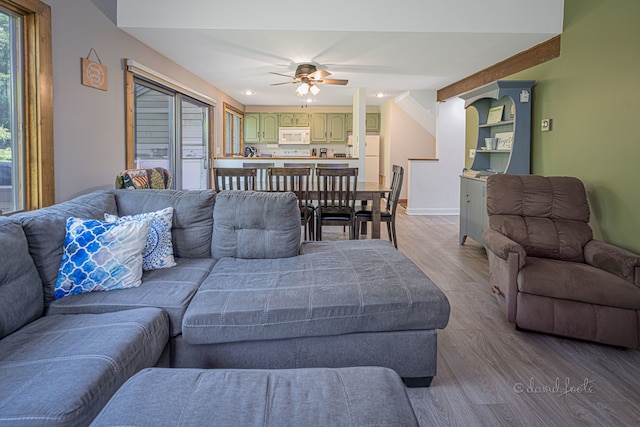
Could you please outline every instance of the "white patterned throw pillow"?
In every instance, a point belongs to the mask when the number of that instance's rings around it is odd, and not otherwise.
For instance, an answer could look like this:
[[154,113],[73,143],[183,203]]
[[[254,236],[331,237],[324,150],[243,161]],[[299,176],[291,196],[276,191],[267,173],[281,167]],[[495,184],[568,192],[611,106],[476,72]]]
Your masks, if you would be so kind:
[[146,220],[151,218],[153,221],[147,237],[146,245],[143,251],[143,270],[151,270],[172,267],[176,265],[173,253],[172,238],[171,234],[174,208],[172,206],[158,211],[128,216],[119,217],[115,215],[105,214],[105,220],[108,222],[121,222]]
[[136,287],[141,284],[142,268],[142,253],[152,220],[134,222],[112,223],[91,219],[84,219],[69,217],[66,223],[66,232],[62,259],[54,292],[55,300],[68,295],[96,291],[105,291],[117,289]]

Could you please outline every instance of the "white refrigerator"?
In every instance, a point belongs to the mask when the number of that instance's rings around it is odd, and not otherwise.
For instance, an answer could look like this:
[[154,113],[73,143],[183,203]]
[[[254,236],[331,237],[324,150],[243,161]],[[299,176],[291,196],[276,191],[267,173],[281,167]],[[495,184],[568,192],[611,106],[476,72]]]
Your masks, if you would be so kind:
[[[379,182],[380,162],[380,135],[367,135],[365,145],[365,180],[368,181]],[[359,156],[359,149],[358,145],[353,143],[353,138],[349,135],[348,143],[352,148],[352,152],[354,156]]]

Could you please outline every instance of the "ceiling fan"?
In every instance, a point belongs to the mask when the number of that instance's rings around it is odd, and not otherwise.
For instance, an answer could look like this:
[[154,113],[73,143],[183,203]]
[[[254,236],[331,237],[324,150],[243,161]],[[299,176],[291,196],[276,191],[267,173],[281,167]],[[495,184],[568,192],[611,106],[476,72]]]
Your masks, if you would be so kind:
[[315,95],[320,91],[318,85],[322,84],[343,85],[347,84],[349,80],[339,79],[326,79],[324,78],[332,74],[327,71],[319,69],[313,64],[302,64],[298,65],[294,76],[271,72],[273,74],[294,79],[291,81],[273,84],[271,86],[287,84],[301,84],[296,90],[296,94],[302,96],[310,92]]

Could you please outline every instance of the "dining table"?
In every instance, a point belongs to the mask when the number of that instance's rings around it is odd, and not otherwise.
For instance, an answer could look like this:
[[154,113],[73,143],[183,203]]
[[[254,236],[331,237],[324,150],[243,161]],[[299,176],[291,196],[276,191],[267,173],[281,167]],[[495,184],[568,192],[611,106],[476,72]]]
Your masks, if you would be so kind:
[[[390,193],[392,189],[375,181],[358,181],[356,189],[356,199],[362,201],[365,205],[370,201],[372,210],[371,233],[371,238],[376,239],[380,239],[381,209],[381,198]],[[319,197],[317,182],[314,181],[309,184],[309,199],[317,201]],[[268,191],[268,186],[266,182],[256,182],[256,191]],[[363,222],[361,234],[367,234],[367,222]]]
[[[358,181],[356,189],[356,199],[362,201],[364,205],[371,201],[372,218],[371,225],[371,239],[380,239],[381,211],[381,198],[390,193],[391,189],[375,181]],[[309,196],[311,200],[318,200],[318,193],[317,184],[313,182],[313,185],[310,185]],[[361,232],[363,234],[367,234],[367,222],[363,222]]]

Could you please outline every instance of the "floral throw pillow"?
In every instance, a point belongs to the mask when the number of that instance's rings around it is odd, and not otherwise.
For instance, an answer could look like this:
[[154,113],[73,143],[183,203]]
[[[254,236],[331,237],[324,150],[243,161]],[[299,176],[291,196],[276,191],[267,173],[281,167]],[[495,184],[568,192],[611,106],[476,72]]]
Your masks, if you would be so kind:
[[151,270],[172,267],[176,265],[173,253],[172,238],[171,234],[174,210],[172,206],[158,211],[128,216],[119,217],[114,215],[105,214],[105,221],[111,222],[145,221],[143,220],[152,219],[152,224],[148,234],[145,247],[143,251],[143,270]]
[[69,217],[66,223],[66,232],[62,259],[54,292],[54,299],[85,292],[102,291],[135,287],[141,285],[142,267],[142,252],[152,222],[151,218],[145,221],[120,223],[109,223],[104,221]]

